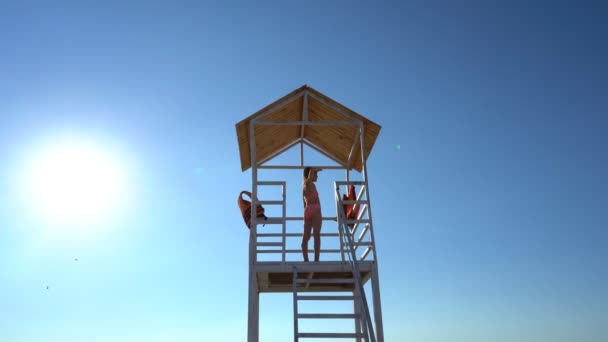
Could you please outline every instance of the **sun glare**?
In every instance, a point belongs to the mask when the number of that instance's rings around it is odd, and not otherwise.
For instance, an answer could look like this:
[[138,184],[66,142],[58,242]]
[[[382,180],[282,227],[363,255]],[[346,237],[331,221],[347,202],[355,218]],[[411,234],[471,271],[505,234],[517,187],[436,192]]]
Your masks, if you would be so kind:
[[101,148],[89,144],[70,142],[47,147],[34,156],[26,172],[25,184],[28,207],[38,216],[49,223],[64,224],[85,224],[94,223],[109,215],[124,203],[126,186],[125,175],[117,160]]

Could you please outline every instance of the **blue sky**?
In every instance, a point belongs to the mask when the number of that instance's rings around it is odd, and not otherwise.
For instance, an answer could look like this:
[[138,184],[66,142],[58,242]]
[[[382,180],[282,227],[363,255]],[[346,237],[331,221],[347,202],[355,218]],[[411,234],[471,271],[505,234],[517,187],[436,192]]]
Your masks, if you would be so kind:
[[[608,183],[607,132],[608,46],[605,38],[607,9],[602,2],[416,2],[312,1],[307,3],[270,1],[213,3],[169,1],[0,2],[0,318],[0,341],[245,341],[247,322],[247,232],[236,206],[237,193],[250,187],[250,172],[241,172],[234,124],[305,83],[383,126],[368,163],[379,266],[386,341],[605,341],[608,337]],[[43,146],[67,139],[101,145],[120,159],[129,179],[129,204],[98,222],[90,222],[71,234],[49,234],[48,223],[32,220],[28,206],[20,202],[22,163]],[[262,295],[260,341],[282,341],[292,338],[291,299],[288,295]],[[319,191],[323,201],[331,201],[331,190]]]

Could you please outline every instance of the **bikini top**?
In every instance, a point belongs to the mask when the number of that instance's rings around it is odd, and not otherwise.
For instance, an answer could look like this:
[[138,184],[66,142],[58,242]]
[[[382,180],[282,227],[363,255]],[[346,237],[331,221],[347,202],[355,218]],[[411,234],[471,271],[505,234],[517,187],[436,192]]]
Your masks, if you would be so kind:
[[319,199],[317,189],[316,191],[316,188],[307,195],[309,196],[304,196],[306,200],[307,206],[308,204],[319,203]]

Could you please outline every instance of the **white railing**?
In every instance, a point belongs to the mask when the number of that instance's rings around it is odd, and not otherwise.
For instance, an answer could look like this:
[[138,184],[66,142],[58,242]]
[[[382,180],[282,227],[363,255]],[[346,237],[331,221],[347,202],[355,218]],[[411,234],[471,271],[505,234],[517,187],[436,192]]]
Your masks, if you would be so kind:
[[[353,241],[353,248],[357,261],[362,261],[367,259],[367,258],[374,249],[374,245],[372,230],[372,223],[368,213],[370,202],[369,198],[367,194],[366,182],[362,181],[335,181],[335,191],[336,209],[338,213],[342,212],[344,216],[338,214],[338,228],[343,224],[349,229],[339,229],[341,236],[342,261],[344,261],[346,252],[343,247],[347,247],[342,239],[344,234],[349,234]],[[348,194],[348,189],[351,185],[360,187],[355,200],[342,200],[340,191],[340,187],[344,187]],[[343,205],[347,204],[353,205],[355,209],[358,208],[357,216],[353,219],[346,218],[346,214],[343,210]],[[363,252],[357,254],[359,247],[363,248]],[[375,252],[370,255],[375,259]]]
[[[347,256],[348,262],[352,264],[353,275],[357,292],[361,296],[361,301],[363,317],[363,331],[368,342],[375,342],[376,338],[363,284],[359,267],[359,262],[365,259],[374,246],[373,241],[373,234],[370,233],[369,237],[370,241],[362,242],[363,238],[367,236],[367,232],[372,230],[372,223],[370,219],[362,219],[369,208],[369,198],[367,194],[365,182],[335,182],[335,194],[337,206],[338,218],[338,225],[341,237],[341,245],[344,251],[343,255]],[[355,200],[342,200],[340,192],[340,186],[344,186],[348,189],[351,185],[360,185],[361,189],[357,195]],[[354,219],[348,219],[343,204],[352,204],[354,208],[359,207],[359,211]],[[360,223],[366,223],[365,228],[360,234],[359,239],[355,241],[355,234]],[[362,245],[368,246],[360,258],[357,257],[356,248]]]
[[[274,262],[303,261],[299,256],[294,256],[302,253],[301,240],[303,233],[302,226],[295,223],[299,222],[303,224],[304,216],[286,216],[286,181],[258,181],[257,186],[277,186],[281,188],[281,198],[267,198],[255,201],[257,205],[263,205],[266,209],[268,220],[256,219],[257,226],[255,240],[255,262],[262,262],[269,261]],[[353,185],[360,186],[356,201],[342,201],[338,189],[336,193],[336,216],[327,216],[322,218],[323,221],[333,221],[337,223],[333,232],[327,229],[332,225],[325,225],[321,234],[322,246],[330,246],[320,250],[323,261],[346,261],[344,237],[339,225],[343,223],[352,225],[350,232],[353,236],[353,243],[354,249],[358,254],[357,260],[366,260],[373,249],[374,244],[369,233],[371,229],[371,222],[366,214],[369,204],[365,182],[347,182],[337,181],[336,188]],[[343,204],[351,204],[360,206],[358,217],[349,220],[341,218],[339,214]],[[270,210],[274,206],[281,206],[279,215],[272,216],[267,213],[273,212],[277,214],[277,210]],[[312,254],[314,250],[311,242],[309,250]],[[354,237],[356,233],[359,237]]]

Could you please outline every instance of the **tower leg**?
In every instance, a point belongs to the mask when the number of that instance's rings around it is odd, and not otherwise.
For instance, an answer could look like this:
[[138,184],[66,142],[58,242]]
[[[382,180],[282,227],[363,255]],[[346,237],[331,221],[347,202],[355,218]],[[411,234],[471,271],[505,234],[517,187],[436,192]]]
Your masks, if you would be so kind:
[[[363,332],[362,327],[362,321],[360,316],[362,315],[361,304],[361,297],[358,290],[356,288],[353,292],[354,299],[353,303],[354,309],[354,314],[359,316],[354,320],[355,326],[355,333],[359,334]],[[360,337],[356,337],[356,342],[362,342],[362,339]]]
[[376,340],[378,342],[384,342],[383,327],[381,310],[380,291],[379,278],[377,265],[378,264],[374,263],[371,280],[372,280],[372,285],[373,303],[375,324]]
[[259,342],[259,294],[257,289],[257,285],[256,272],[253,266],[254,265],[250,265],[249,276],[249,283],[248,306],[248,342]]

